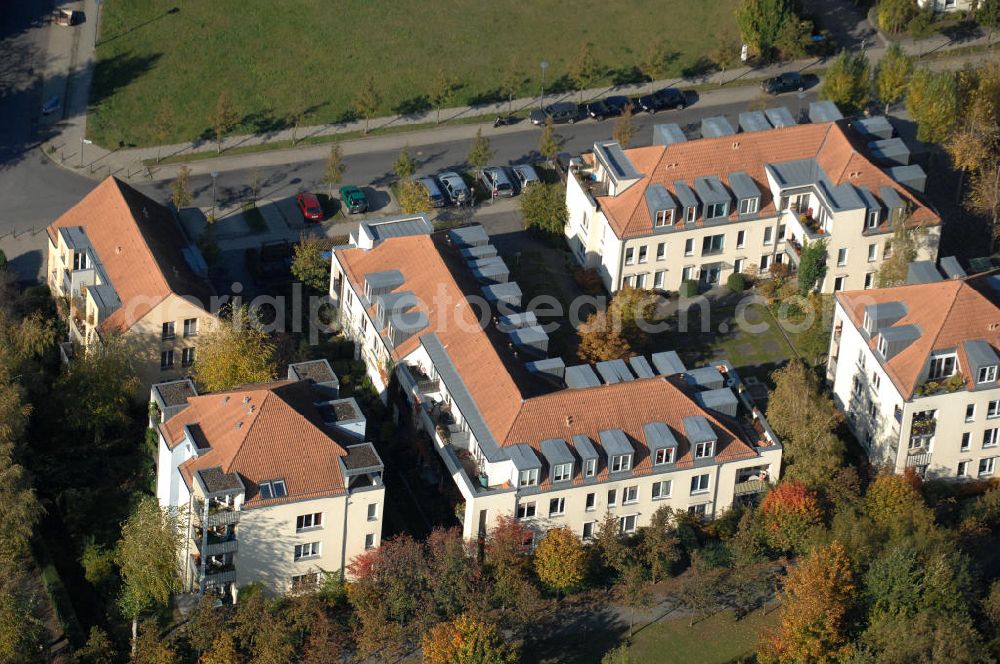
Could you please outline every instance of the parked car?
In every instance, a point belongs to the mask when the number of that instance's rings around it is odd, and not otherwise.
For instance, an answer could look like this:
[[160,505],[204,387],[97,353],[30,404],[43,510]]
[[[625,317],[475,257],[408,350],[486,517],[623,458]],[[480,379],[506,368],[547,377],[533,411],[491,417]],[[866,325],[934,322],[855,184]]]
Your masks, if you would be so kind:
[[485,187],[489,190],[494,198],[501,197],[511,197],[515,193],[513,185],[503,168],[495,167],[488,167],[483,169],[480,179]]
[[301,192],[296,197],[296,203],[302,214],[305,221],[322,221],[323,217],[323,212],[322,207],[316,195],[309,192]]
[[368,202],[366,197],[362,190],[356,186],[352,185],[347,185],[340,188],[339,193],[344,206],[349,214],[362,213],[368,211]]
[[445,198],[434,179],[430,177],[425,176],[417,178],[415,181],[425,189],[431,204],[434,208],[443,207],[446,203]]
[[460,205],[469,202],[471,198],[471,192],[461,176],[457,172],[447,171],[439,174],[437,178],[441,185],[444,192],[452,203]]
[[802,76],[797,72],[786,72],[765,80],[761,84],[762,90],[766,93],[774,95],[791,91],[803,91],[805,86]]
[[635,101],[638,110],[654,113],[660,110],[671,109],[677,108],[682,109],[686,107],[687,103],[685,95],[681,91],[676,88],[664,88],[649,94],[638,97]]
[[569,102],[557,102],[538,110],[532,111],[529,117],[532,124],[539,126],[544,125],[549,117],[554,124],[567,123],[571,124],[577,121],[581,116],[580,109],[575,103]]
[[541,182],[535,170],[531,165],[525,164],[520,164],[512,167],[513,178],[517,186],[518,193],[523,192],[527,187],[535,185]]
[[622,96],[612,96],[601,100],[597,100],[586,105],[585,109],[588,116],[599,121],[603,120],[609,117],[614,117],[622,114],[626,106],[633,103],[628,97]]

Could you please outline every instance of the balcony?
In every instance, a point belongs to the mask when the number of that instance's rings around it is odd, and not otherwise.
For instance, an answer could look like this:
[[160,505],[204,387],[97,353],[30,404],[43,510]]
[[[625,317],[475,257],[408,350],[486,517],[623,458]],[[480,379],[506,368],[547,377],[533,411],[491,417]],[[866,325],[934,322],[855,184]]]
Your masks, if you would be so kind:
[[207,541],[203,542],[201,534],[196,532],[193,539],[200,554],[207,557],[236,553],[238,546],[237,538],[233,532],[225,535],[218,535],[210,532],[207,537]]
[[231,562],[219,565],[209,564],[206,566],[203,581],[206,587],[222,585],[236,582],[236,574],[235,565]]
[[72,341],[82,346],[86,346],[86,335],[83,321],[73,316],[69,316],[69,326],[71,338]]
[[734,496],[737,497],[756,494],[765,491],[768,485],[766,481],[758,479],[752,479],[736,483],[734,491]]
[[919,451],[919,453],[913,453],[919,450],[912,450],[907,454],[906,466],[907,468],[914,467],[925,467],[930,465],[932,454],[929,452]]
[[220,502],[216,500],[210,500],[208,506],[208,513],[207,518],[204,513],[204,501],[196,501],[194,507],[195,521],[200,526],[208,528],[232,525],[238,523],[240,516],[239,511],[233,505]]

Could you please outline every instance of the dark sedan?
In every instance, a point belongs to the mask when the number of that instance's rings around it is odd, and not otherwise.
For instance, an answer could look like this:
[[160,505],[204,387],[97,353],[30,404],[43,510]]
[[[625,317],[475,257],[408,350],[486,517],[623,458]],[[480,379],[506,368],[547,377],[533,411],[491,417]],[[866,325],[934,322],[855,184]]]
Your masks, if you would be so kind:
[[639,110],[654,113],[660,110],[673,109],[682,109],[686,107],[687,103],[685,95],[679,90],[675,88],[663,88],[650,94],[639,97],[636,101]]
[[795,91],[803,91],[805,87],[803,77],[797,72],[787,72],[765,80],[761,83],[762,90],[766,93],[774,95],[786,92]]
[[632,103],[628,97],[622,96],[614,96],[595,101],[587,104],[585,109],[588,116],[597,120],[603,120],[609,117],[614,117],[622,114],[626,106]]

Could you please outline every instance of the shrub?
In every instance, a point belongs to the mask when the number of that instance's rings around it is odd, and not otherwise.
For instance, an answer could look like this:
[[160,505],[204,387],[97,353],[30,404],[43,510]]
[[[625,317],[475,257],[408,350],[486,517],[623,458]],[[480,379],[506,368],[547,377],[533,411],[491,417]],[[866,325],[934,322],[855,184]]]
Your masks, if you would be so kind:
[[681,297],[694,297],[698,292],[698,282],[694,280],[686,280],[680,285],[679,293]]
[[600,295],[604,293],[604,286],[598,271],[592,268],[578,268],[573,271],[574,279],[579,288],[586,294],[591,295]]
[[726,284],[728,289],[734,293],[743,291],[746,286],[743,275],[739,273],[733,273],[728,278]]

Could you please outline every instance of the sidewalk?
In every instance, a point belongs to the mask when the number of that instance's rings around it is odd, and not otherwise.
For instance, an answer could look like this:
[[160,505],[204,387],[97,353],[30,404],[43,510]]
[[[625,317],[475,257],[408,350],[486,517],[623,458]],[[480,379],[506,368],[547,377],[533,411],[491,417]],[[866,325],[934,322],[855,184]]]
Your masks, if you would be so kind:
[[[83,0],[79,3],[89,18],[79,29],[72,29],[75,39],[69,40],[61,35],[50,42],[53,54],[51,71],[46,70],[46,80],[68,80],[60,132],[43,146],[43,150],[58,164],[97,179],[113,174],[122,179],[144,181],[173,179],[180,164],[147,168],[145,164],[157,158],[216,151],[215,142],[202,140],[158,147],[108,150],[98,145],[84,145],[86,122],[86,94],[93,69],[96,0]],[[418,145],[472,139],[478,130],[485,128],[491,136],[532,130],[532,126],[525,121],[509,127],[493,128],[491,123],[448,124],[448,122],[472,117],[506,115],[507,103],[497,103],[473,107],[465,106],[441,110],[442,126],[425,127],[435,119],[436,111],[404,116],[400,115],[371,119],[370,129],[379,129],[412,126],[414,131],[346,139],[341,144],[345,155],[384,150],[398,150],[407,144]],[[760,93],[755,81],[787,71],[819,72],[827,65],[828,58],[811,58],[757,68],[745,67],[689,78],[667,79],[650,84],[595,88],[584,91],[584,99],[595,99],[610,94],[640,94],[659,87],[720,86],[701,92],[698,107],[753,100]],[[217,158],[197,159],[189,163],[193,175],[326,159],[330,144],[316,144],[265,151],[226,155],[225,151],[240,147],[291,142],[292,129],[257,135],[230,136],[223,141],[223,154]],[[923,56],[952,49],[991,44],[984,34],[950,38],[939,34],[922,41],[904,40],[900,43],[909,54]],[[297,139],[363,133],[364,120],[298,128]],[[954,60],[930,60],[928,66],[938,69],[993,55],[977,53]],[[884,39],[877,37],[866,51],[873,68],[885,52]],[[537,107],[541,100],[537,97],[517,99],[511,104],[516,112]],[[579,99],[579,91],[545,96],[544,103]]]

